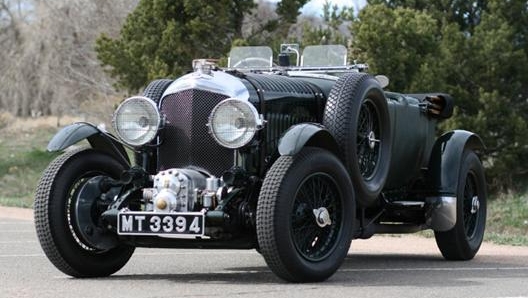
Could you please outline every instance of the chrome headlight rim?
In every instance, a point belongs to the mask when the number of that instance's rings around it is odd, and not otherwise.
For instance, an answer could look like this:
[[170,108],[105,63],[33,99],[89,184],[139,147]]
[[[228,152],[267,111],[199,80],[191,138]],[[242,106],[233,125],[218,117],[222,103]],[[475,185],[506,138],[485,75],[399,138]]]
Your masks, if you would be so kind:
[[[235,98],[228,98],[223,100],[214,107],[209,116],[209,119],[207,124],[210,134],[217,143],[222,146],[229,149],[238,149],[244,147],[252,141],[258,130],[262,129],[265,123],[262,119],[256,108],[248,101]],[[229,109],[232,109],[231,112],[237,112],[247,117],[245,118],[239,118],[235,119],[231,126],[235,126],[235,129],[239,129],[243,127],[236,127],[239,126],[244,125],[245,130],[238,132],[242,135],[230,140],[223,136],[222,130],[218,124],[217,117],[219,117],[220,112],[224,112]],[[219,123],[225,126],[229,126],[229,124],[223,123]]]
[[[149,143],[156,138],[157,135],[162,124],[162,118],[156,103],[148,97],[142,96],[133,96],[126,99],[118,106],[114,112],[112,120],[112,124],[118,138],[126,144],[133,147],[140,147]],[[136,115],[138,121],[126,121],[120,118],[125,118],[130,109],[141,107],[143,114],[133,115],[135,114],[128,115],[132,120]],[[141,131],[137,131],[140,135],[132,138],[131,129],[126,127],[131,125],[137,125],[141,129],[148,125],[148,129]]]

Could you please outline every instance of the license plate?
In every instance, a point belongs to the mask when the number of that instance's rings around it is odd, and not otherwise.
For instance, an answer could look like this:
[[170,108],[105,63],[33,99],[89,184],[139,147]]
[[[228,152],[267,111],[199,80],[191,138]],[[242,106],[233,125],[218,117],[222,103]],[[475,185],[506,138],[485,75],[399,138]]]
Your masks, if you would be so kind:
[[204,214],[199,212],[175,213],[133,212],[129,211],[127,212],[120,212],[118,215],[118,234],[123,235],[153,235],[179,237],[183,238],[191,236],[203,236],[204,232]]

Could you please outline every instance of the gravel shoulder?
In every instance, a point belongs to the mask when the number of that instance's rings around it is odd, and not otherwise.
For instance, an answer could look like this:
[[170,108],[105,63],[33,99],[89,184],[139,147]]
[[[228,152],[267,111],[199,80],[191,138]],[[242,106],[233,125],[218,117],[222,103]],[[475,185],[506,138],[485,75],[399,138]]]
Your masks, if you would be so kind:
[[8,207],[0,206],[0,218],[6,218],[22,220],[27,220],[32,221],[33,219],[33,210],[31,209],[24,208]]

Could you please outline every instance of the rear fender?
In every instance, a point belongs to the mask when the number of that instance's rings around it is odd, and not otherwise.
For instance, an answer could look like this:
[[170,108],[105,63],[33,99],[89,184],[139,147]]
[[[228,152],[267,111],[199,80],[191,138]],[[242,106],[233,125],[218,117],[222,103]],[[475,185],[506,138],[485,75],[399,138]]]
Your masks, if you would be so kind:
[[63,128],[56,134],[53,137],[48,144],[47,150],[51,152],[57,151],[61,151],[77,143],[82,140],[87,139],[92,148],[106,152],[113,156],[126,167],[130,167],[130,161],[123,145],[107,132],[89,123],[80,122],[69,125]]
[[333,153],[337,156],[340,157],[337,143],[332,135],[323,125],[315,123],[304,123],[291,126],[280,139],[278,149],[281,156],[291,156],[297,154],[304,146],[311,146],[325,149]]
[[429,176],[430,182],[434,189],[438,191],[440,195],[456,196],[462,159],[465,150],[481,151],[485,150],[485,145],[478,135],[468,131],[462,130],[456,130],[445,133],[437,139],[433,147],[429,164]]

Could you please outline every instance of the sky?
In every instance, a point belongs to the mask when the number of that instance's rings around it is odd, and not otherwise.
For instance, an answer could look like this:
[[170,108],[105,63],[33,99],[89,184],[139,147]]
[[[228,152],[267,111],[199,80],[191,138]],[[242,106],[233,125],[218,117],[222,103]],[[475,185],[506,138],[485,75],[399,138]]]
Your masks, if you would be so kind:
[[[311,0],[302,8],[302,13],[307,15],[314,14],[318,15],[322,9],[323,6],[326,0]],[[330,3],[335,4],[339,6],[344,6],[353,7],[356,13],[360,8],[364,6],[367,0],[329,0]],[[272,2],[278,2],[278,0],[272,0]]]
[[[302,8],[301,12],[306,15],[320,15],[324,4],[326,0],[311,0]],[[366,4],[366,0],[328,0],[331,4],[336,4],[341,7],[344,6],[353,7],[356,13]],[[278,2],[281,0],[268,0],[271,2]]]

